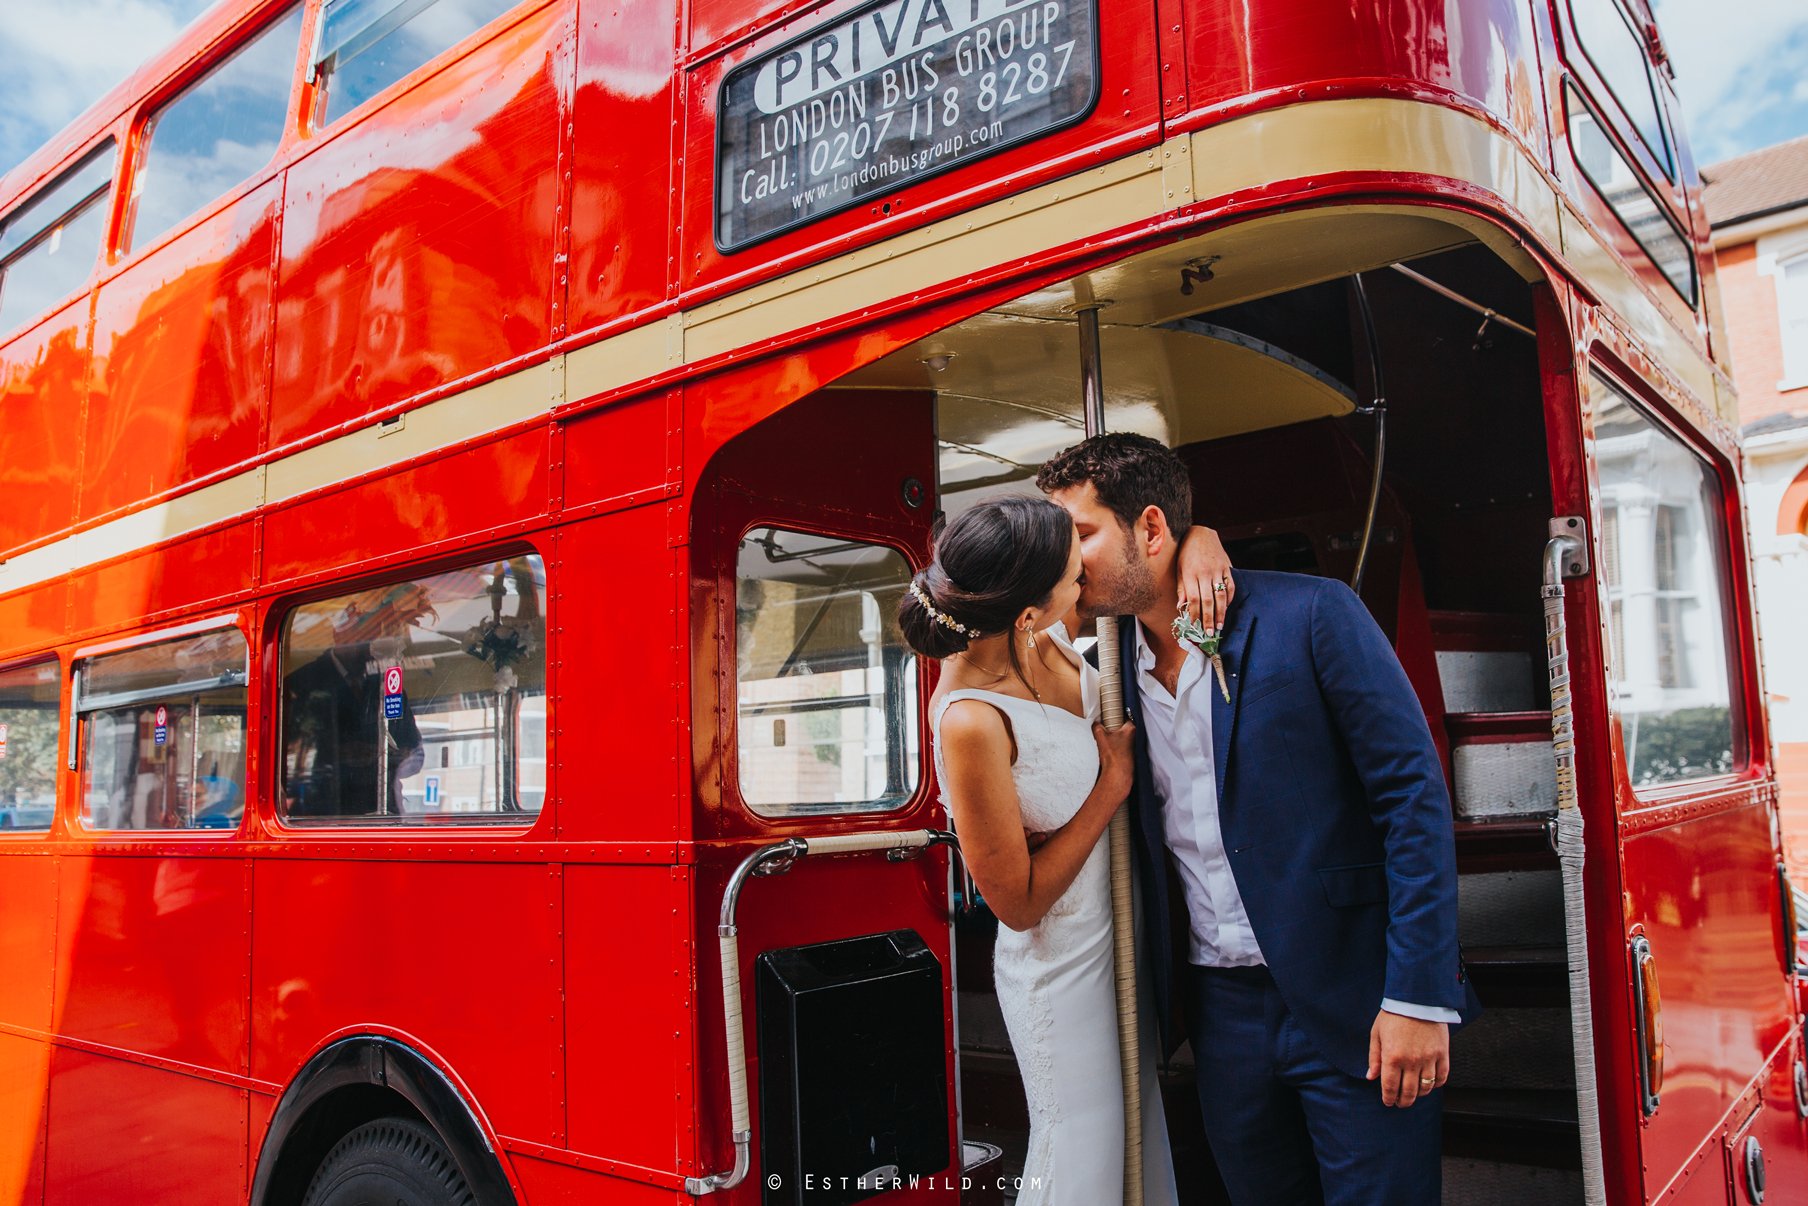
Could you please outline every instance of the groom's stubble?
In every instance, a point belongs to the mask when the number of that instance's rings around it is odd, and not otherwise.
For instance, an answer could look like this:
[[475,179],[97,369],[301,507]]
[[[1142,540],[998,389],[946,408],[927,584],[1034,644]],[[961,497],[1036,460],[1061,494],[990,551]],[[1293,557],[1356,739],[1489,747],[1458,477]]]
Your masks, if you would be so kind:
[[1160,597],[1159,582],[1151,562],[1139,549],[1134,530],[1125,530],[1120,522],[1112,525],[1115,538],[1096,550],[1097,555],[1084,561],[1086,584],[1078,604],[1081,618],[1092,619],[1106,615],[1137,615],[1149,610]]

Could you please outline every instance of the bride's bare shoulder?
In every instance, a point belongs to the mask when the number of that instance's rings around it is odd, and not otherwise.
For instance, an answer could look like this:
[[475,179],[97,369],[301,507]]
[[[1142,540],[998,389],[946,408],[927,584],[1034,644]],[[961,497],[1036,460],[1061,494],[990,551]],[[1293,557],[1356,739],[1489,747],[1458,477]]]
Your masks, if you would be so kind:
[[938,737],[943,757],[951,762],[986,761],[1001,758],[1008,764],[1015,761],[1015,743],[1009,719],[1001,708],[982,700],[966,698],[952,701],[944,710],[939,726]]

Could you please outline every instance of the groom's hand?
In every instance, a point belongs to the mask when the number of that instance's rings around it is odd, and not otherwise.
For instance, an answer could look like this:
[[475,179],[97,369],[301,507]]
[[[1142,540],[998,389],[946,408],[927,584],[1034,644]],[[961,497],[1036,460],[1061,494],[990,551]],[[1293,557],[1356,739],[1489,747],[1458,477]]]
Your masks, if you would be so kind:
[[1380,1079],[1384,1105],[1409,1107],[1423,1094],[1445,1083],[1449,1074],[1449,1030],[1447,1024],[1420,1020],[1382,1010],[1371,1029],[1368,1080]]

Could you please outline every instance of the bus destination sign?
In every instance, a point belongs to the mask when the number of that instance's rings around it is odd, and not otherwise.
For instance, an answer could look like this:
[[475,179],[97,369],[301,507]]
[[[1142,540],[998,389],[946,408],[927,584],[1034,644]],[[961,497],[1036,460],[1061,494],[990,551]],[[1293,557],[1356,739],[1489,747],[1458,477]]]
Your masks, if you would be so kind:
[[1010,146],[1018,145],[1078,121],[1090,112],[1098,96],[1097,0],[883,0],[835,23],[817,29],[728,73],[719,95],[716,164],[715,242],[728,253]]

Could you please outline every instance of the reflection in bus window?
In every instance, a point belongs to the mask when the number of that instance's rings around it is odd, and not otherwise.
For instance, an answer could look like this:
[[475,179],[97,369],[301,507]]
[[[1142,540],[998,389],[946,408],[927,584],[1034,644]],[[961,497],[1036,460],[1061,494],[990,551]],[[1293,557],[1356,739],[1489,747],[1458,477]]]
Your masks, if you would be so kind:
[[520,0],[325,0],[312,64],[318,93],[315,103],[315,125],[322,126],[365,102],[515,6]]
[[283,809],[289,821],[426,822],[438,818],[519,820],[542,809],[546,785],[545,574],[540,557],[524,555],[305,604],[290,614],[283,631]]
[[133,184],[130,246],[144,247],[264,167],[275,153],[286,119],[303,8],[298,3],[153,116],[145,133],[146,149]]
[[76,667],[81,676],[75,706],[83,721],[83,825],[104,830],[237,829],[244,807],[248,665],[246,642],[237,627],[88,659]]
[[1573,87],[1565,86],[1568,132],[1572,152],[1584,173],[1647,254],[1692,308],[1696,304],[1695,265],[1689,244],[1658,201],[1621,154],[1602,125]]
[[61,679],[59,662],[49,661],[0,671],[0,831],[49,829],[54,812],[60,729]]
[[1724,506],[1717,474],[1680,439],[1641,414],[1624,395],[1596,374],[1591,381],[1603,508],[1601,569],[1608,588],[1611,697],[1620,720],[1629,770],[1635,786],[1649,786],[1731,772],[1737,765],[1728,660],[1729,634],[1723,608],[1725,557],[1721,539]]
[[89,280],[104,238],[116,153],[110,140],[55,183],[18,208],[0,226],[0,337],[45,311]]
[[1666,176],[1675,179],[1672,159],[1659,114],[1656,87],[1646,55],[1644,40],[1616,0],[1571,0],[1571,12],[1582,49],[1620,105]]
[[744,536],[738,551],[736,609],[739,782],[742,797],[755,812],[772,817],[889,810],[906,804],[918,781],[917,664],[896,627],[896,607],[912,573],[900,553],[873,545],[764,527]]

